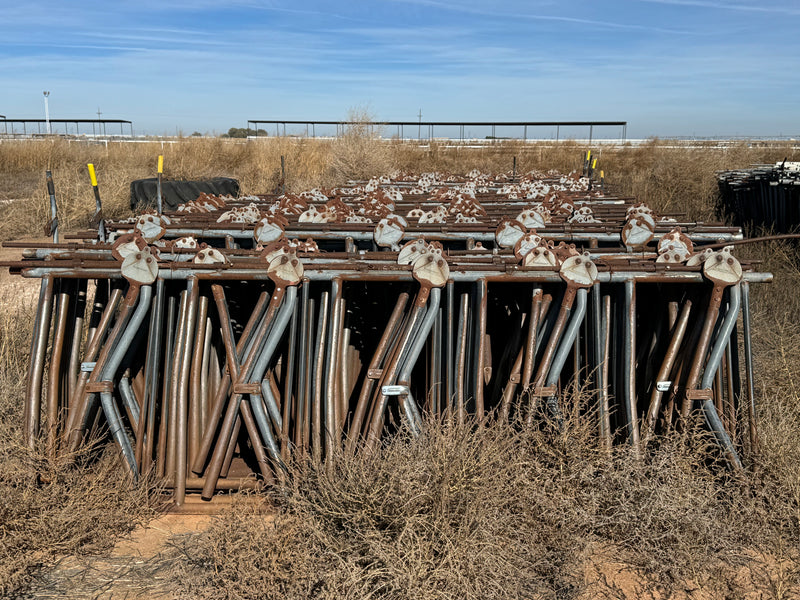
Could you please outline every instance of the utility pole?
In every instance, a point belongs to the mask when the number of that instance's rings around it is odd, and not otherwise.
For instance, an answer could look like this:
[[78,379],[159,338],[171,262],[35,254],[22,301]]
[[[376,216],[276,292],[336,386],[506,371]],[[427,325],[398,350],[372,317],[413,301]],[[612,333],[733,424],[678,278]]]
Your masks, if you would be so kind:
[[51,134],[51,130],[49,118],[49,113],[48,98],[51,92],[47,91],[43,91],[44,99],[45,114],[46,126],[47,135]]
[[98,107],[96,115],[97,113],[98,117],[98,121],[101,120],[101,116],[102,114],[99,107]]
[[420,107],[418,115],[419,120],[418,135],[418,141],[421,141],[421,124],[422,114],[422,110]]

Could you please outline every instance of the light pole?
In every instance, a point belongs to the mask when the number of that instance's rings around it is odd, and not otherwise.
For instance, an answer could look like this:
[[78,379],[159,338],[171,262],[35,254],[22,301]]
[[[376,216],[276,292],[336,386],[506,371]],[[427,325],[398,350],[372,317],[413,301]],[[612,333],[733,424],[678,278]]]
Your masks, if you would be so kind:
[[47,135],[51,134],[51,131],[49,117],[49,113],[48,98],[51,92],[47,91],[43,91],[44,99],[45,115]]

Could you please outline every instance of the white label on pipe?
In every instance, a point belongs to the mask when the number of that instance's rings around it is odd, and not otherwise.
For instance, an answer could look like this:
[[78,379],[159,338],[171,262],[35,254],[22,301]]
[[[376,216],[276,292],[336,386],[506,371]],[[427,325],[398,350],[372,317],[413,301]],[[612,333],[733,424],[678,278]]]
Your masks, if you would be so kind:
[[81,371],[84,372],[92,372],[95,366],[96,366],[96,362],[82,362],[81,365]]
[[672,383],[671,381],[659,381],[656,383],[656,387],[657,391],[661,392],[665,392],[669,391],[670,388]]
[[399,385],[385,385],[381,387],[381,393],[385,396],[407,395],[409,393],[409,389],[407,386]]

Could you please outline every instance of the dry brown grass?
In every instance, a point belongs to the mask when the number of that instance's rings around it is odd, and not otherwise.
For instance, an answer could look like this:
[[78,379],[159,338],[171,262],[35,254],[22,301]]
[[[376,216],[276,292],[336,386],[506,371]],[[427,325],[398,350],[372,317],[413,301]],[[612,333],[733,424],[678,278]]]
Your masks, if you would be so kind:
[[[309,465],[304,475],[266,499],[276,507],[277,517],[265,517],[250,500],[223,515],[204,535],[183,544],[178,579],[186,597],[265,598],[565,598],[616,597],[620,581],[603,584],[583,576],[589,561],[621,561],[636,577],[640,588],[668,596],[697,585],[715,597],[737,597],[757,585],[764,594],[778,588],[797,592],[798,524],[788,525],[792,508],[773,494],[781,482],[765,478],[754,486],[750,480],[732,478],[704,460],[705,436],[695,433],[663,440],[654,452],[641,460],[624,447],[609,454],[601,450],[585,420],[571,419],[566,430],[457,427],[432,422],[418,441],[404,434],[391,440],[374,456],[340,457],[333,472]],[[732,576],[745,566],[760,576],[742,588]]]
[[[53,169],[62,227],[67,230],[85,227],[95,207],[85,163],[96,164],[106,217],[114,218],[129,214],[129,182],[154,175],[158,153],[165,156],[165,176],[175,179],[230,176],[240,180],[243,194],[272,192],[281,184],[280,157],[285,156],[287,190],[297,192],[317,186],[334,186],[353,178],[365,178],[394,171],[419,172],[432,170],[463,174],[474,168],[487,172],[511,172],[513,157],[517,157],[520,174],[533,169],[557,169],[565,172],[581,168],[584,149],[573,142],[526,144],[504,140],[478,148],[446,145],[436,141],[426,145],[378,139],[379,130],[372,130],[367,114],[354,114],[355,124],[336,140],[272,137],[255,140],[186,138],[170,143],[153,142],[137,143],[109,142],[108,146],[55,139],[0,142],[0,200],[18,200],[0,207],[0,241],[42,231],[50,216],[44,176],[45,169]],[[692,218],[707,219],[713,215],[717,170],[799,157],[788,145],[757,148],[742,144],[727,148],[686,148],[655,140],[639,147],[601,148],[593,150],[610,183],[621,193],[635,196],[660,211],[686,213]]]
[[101,551],[112,545],[117,536],[155,515],[157,498],[152,480],[134,485],[122,469],[115,448],[108,450],[98,444],[75,455],[51,459],[43,449],[30,450],[23,445],[20,432],[22,420],[21,410],[34,308],[31,303],[22,303],[7,290],[1,290],[0,303],[4,308],[0,313],[0,454],[0,597],[12,597],[32,582],[41,568],[50,565],[60,556]]
[[[764,268],[777,274],[775,284],[753,287],[754,336],[762,449],[745,479],[733,478],[705,460],[705,438],[697,432],[661,440],[643,460],[621,448],[608,455],[599,448],[592,432],[576,418],[562,435],[549,430],[465,429],[430,422],[422,440],[399,435],[372,457],[342,457],[334,473],[309,467],[286,489],[261,500],[273,503],[278,517],[268,518],[249,500],[223,516],[204,536],[189,539],[175,558],[186,596],[245,598],[266,597],[509,598],[638,597],[617,580],[607,581],[587,566],[617,560],[634,580],[633,588],[667,598],[671,592],[707,592],[707,597],[798,597],[800,520],[800,366],[796,356],[800,333],[800,265],[796,246],[778,244],[736,250],[765,261]],[[126,486],[110,458],[83,457],[85,469],[67,469],[20,448],[17,435],[32,311],[7,302],[0,316],[0,483],[0,590],[19,587],[58,553],[90,550],[110,543],[108,533],[124,530],[151,511],[141,489]],[[337,141],[272,138],[254,141],[189,139],[163,147],[167,175],[176,178],[227,175],[239,178],[245,193],[272,191],[280,181],[280,155],[287,157],[287,189],[297,190],[391,171],[509,171],[516,155],[519,171],[554,168],[565,171],[580,167],[583,149],[574,144],[553,145],[500,142],[478,149],[383,142],[358,129]],[[64,227],[82,227],[94,207],[84,163],[96,163],[108,216],[127,214],[129,180],[152,175],[160,143],[93,146],[54,141],[0,143],[0,199],[21,198],[0,210],[0,240],[37,231],[48,217],[43,170],[53,168]],[[636,195],[657,209],[706,219],[713,214],[716,170],[798,157],[787,148],[676,148],[655,141],[644,146],[599,150],[600,166],[619,193]]]

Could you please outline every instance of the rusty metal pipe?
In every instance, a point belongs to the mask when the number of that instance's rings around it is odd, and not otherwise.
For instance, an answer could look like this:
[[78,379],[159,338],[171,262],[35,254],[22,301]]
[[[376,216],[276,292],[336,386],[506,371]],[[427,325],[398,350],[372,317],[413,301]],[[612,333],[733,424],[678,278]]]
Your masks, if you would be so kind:
[[299,308],[298,347],[297,357],[299,361],[299,366],[297,370],[297,386],[295,406],[294,446],[302,453],[305,442],[303,436],[305,417],[305,393],[307,380],[306,376],[308,368],[308,363],[306,359],[308,331],[308,316],[309,284],[308,280],[302,280],[300,289],[301,293]]
[[199,296],[197,314],[197,327],[196,340],[192,353],[188,421],[188,462],[193,464],[199,445],[202,426],[202,407],[205,403],[205,399],[202,394],[203,373],[202,369],[203,359],[207,345],[208,332],[207,328],[208,300],[207,296]]
[[74,314],[71,335],[71,343],[69,355],[68,376],[68,380],[67,409],[70,409],[75,401],[75,395],[80,369],[80,356],[83,339],[83,335],[87,298],[87,281],[83,280],[78,280],[74,306]]
[[137,432],[140,420],[140,408],[130,381],[128,376],[124,375],[119,379],[118,388],[123,404],[127,411],[133,430]]
[[[122,303],[114,325],[106,340],[99,349],[95,363],[87,373],[87,377],[80,380],[76,391],[80,403],[76,411],[72,429],[65,432],[69,437],[69,452],[75,452],[80,444],[83,434],[87,426],[87,421],[94,407],[96,399],[96,393],[85,393],[86,387],[99,381],[110,354],[116,347],[122,334],[126,327],[132,311],[138,300],[140,289],[139,285],[130,285]],[[99,346],[101,339],[99,327],[95,337]]]
[[438,287],[431,289],[426,312],[416,336],[413,340],[407,356],[397,375],[397,384],[405,387],[407,391],[400,394],[399,399],[413,435],[417,436],[421,433],[422,419],[413,396],[409,388],[411,374],[427,339],[430,334],[434,321],[438,313],[441,291]]
[[534,288],[529,316],[527,343],[524,348],[524,365],[522,369],[522,376],[521,383],[523,389],[526,389],[530,383],[533,372],[533,368],[535,357],[536,342],[540,319],[540,313],[542,306],[543,292],[541,288]]
[[155,284],[155,293],[153,297],[152,304],[145,361],[145,376],[143,410],[136,436],[135,457],[143,474],[153,457],[153,452],[155,428],[155,416],[156,398],[158,387],[158,368],[162,343],[163,313],[164,305],[165,285],[163,279],[158,279]]
[[575,286],[568,284],[555,322],[541,360],[538,367],[534,381],[534,394],[537,394],[539,390],[544,384],[559,343],[563,331],[569,319],[577,290]]
[[168,425],[167,436],[166,473],[175,473],[177,460],[179,435],[179,388],[180,374],[183,367],[182,360],[185,342],[188,293],[184,289],[180,294],[180,301],[175,338],[172,353],[173,357],[169,377],[169,388],[167,421]]
[[691,394],[697,387],[700,380],[700,374],[703,368],[714,328],[718,317],[724,286],[719,284],[714,284],[710,299],[697,343],[693,346],[695,350],[686,384],[686,393],[681,410],[681,417],[687,420],[691,407],[692,400]]
[[[200,369],[200,384],[199,393],[200,397],[199,408],[199,423],[197,431],[197,447],[195,447],[194,456],[196,456],[199,450],[200,437],[206,426],[209,407],[211,385],[211,358],[213,334],[211,318],[207,316],[206,320],[203,350]],[[207,308],[205,313],[208,315]]]
[[267,339],[267,332],[278,308],[284,301],[285,289],[277,284],[261,324],[253,335],[253,341],[251,351],[247,353],[232,387],[233,391],[221,424],[216,446],[208,466],[205,472],[206,482],[201,498],[208,500],[213,496],[216,482],[219,478],[228,444],[232,434],[234,424],[240,411],[239,406],[243,395],[235,390],[237,386],[246,382],[252,374],[257,356]]
[[634,280],[625,281],[625,300],[623,305],[626,315],[623,325],[624,330],[623,349],[623,376],[625,381],[623,389],[623,399],[628,426],[629,442],[637,453],[640,448],[640,434],[637,401],[636,376],[636,289]]
[[41,402],[41,392],[47,342],[49,337],[53,298],[54,279],[48,276],[42,280],[40,295],[39,309],[36,316],[36,321],[38,325],[31,352],[28,388],[26,396],[24,438],[28,447],[34,448],[39,433]]
[[429,360],[430,380],[426,401],[429,401],[428,410],[431,415],[437,416],[441,413],[442,387],[442,328],[443,310],[440,306],[435,317],[427,352]]
[[298,325],[300,305],[295,300],[291,316],[289,341],[286,353],[286,372],[284,378],[284,401],[281,407],[283,411],[281,432],[281,455],[284,462],[288,461],[290,456],[290,428],[292,420],[292,411],[296,412],[297,401],[294,396],[295,365],[297,350]]
[[[559,379],[565,363],[574,345],[586,313],[588,291],[584,289],[578,289],[576,297],[576,303],[567,326],[552,361],[545,384],[545,388],[550,388],[555,386]],[[546,397],[546,402],[551,414],[561,423],[560,408],[557,401],[557,396],[553,394]]]
[[314,326],[315,302],[314,298],[309,298],[307,308],[306,306],[307,335],[306,346],[304,358],[305,372],[304,406],[303,413],[303,425],[301,435],[301,450],[304,458],[306,449],[311,450],[312,401],[313,395],[313,367],[312,363],[314,354],[314,336],[315,330]]
[[[270,482],[274,481],[271,469],[271,464],[265,451],[263,445],[253,442],[252,446],[261,475],[266,482]],[[243,398],[240,405],[240,413],[241,419],[244,423],[249,436],[251,440],[257,440],[259,435],[258,427],[256,423],[248,400]],[[223,468],[223,472],[227,478],[227,470]]]
[[240,338],[238,343],[234,346],[233,341],[233,332],[223,288],[218,285],[213,285],[212,290],[218,311],[221,327],[220,327],[226,351],[228,370],[222,378],[215,395],[215,400],[208,414],[206,427],[198,451],[197,456],[191,467],[192,472],[199,474],[203,472],[221,420],[225,409],[225,402],[232,379],[238,377],[239,369],[238,362],[240,353],[244,351],[246,345],[254,341],[253,333],[257,322],[260,329],[265,326],[265,317],[263,310],[266,306],[266,291],[261,294]]
[[401,341],[404,337],[409,326],[411,326],[415,311],[412,305],[412,309],[407,312],[398,327],[396,332],[393,336],[390,341],[384,366],[380,371],[375,391],[373,392],[363,427],[363,437],[365,441],[368,439],[370,427],[380,404],[381,392],[383,386],[387,383],[390,373],[388,366],[399,362],[405,349],[402,346]]
[[642,445],[646,447],[654,432],[660,410],[661,400],[666,387],[670,387],[674,383],[668,380],[671,373],[685,334],[687,329],[692,305],[691,300],[686,300],[676,321],[670,341],[652,389],[650,404],[644,426]]
[[752,350],[751,333],[751,320],[749,294],[749,285],[746,280],[741,283],[743,336],[743,349],[745,361],[745,380],[747,388],[748,406],[748,430],[751,452],[758,454],[760,445],[758,435],[755,401],[754,380],[754,366]]
[[486,279],[479,279],[477,282],[477,293],[476,304],[478,308],[478,312],[476,328],[476,335],[477,347],[474,380],[474,395],[476,415],[479,423],[483,422],[485,417],[484,402],[484,394],[485,376],[484,369],[485,365],[486,343],[487,310],[488,292]]
[[589,337],[589,341],[592,357],[592,371],[594,378],[598,411],[598,431],[602,441],[605,437],[604,425],[605,419],[604,408],[602,400],[602,390],[605,384],[603,369],[603,331],[602,308],[602,300],[600,284],[595,282],[592,289],[592,302],[591,325]]
[[[250,393],[250,405],[263,442],[266,446],[270,456],[277,465],[285,467],[279,449],[272,432],[262,401],[269,407],[269,411],[272,416],[276,431],[281,431],[280,412],[277,408],[276,403],[269,385],[265,383],[265,372],[281,340],[293,313],[296,301],[297,286],[288,286],[286,292],[284,301],[275,319],[274,325],[256,363],[253,367],[248,382],[252,384],[260,383],[262,395]],[[258,440],[253,440],[254,444]]]
[[338,434],[337,419],[337,403],[335,391],[335,381],[340,367],[337,352],[339,337],[340,314],[339,307],[342,297],[342,284],[340,280],[334,279],[331,284],[331,306],[328,333],[328,342],[325,353],[325,439],[326,455],[331,458],[337,445],[336,439]]
[[454,342],[453,338],[454,332],[454,281],[451,279],[446,282],[446,318],[444,330],[444,334],[445,338],[444,342],[445,378],[445,400],[446,404],[445,413],[449,416],[451,416],[455,392],[453,383],[454,379]]
[[467,335],[469,304],[469,298],[467,294],[462,294],[461,298],[456,345],[456,351],[457,365],[456,372],[457,376],[456,387],[456,405],[457,423],[462,426],[466,420],[465,380],[467,341]]
[[338,401],[337,406],[337,439],[341,440],[349,410],[350,390],[350,381],[352,364],[350,360],[350,338],[351,332],[350,328],[344,327],[346,316],[346,302],[343,298],[340,304],[340,322],[339,345],[337,354],[340,365],[338,372],[339,376],[337,382],[337,397]]
[[[135,310],[104,366],[98,382],[113,385],[114,376],[149,310],[152,291],[151,286],[145,285],[140,288],[140,292],[136,294],[138,302]],[[132,447],[123,426],[116,404],[110,391],[102,391],[100,395],[102,408],[107,420],[110,433],[120,448],[134,479],[138,479],[138,469]]]
[[237,448],[241,430],[242,421],[241,412],[236,417],[231,435],[227,445],[219,475],[217,479],[217,484],[221,478],[223,481],[228,476],[236,448]]
[[[408,353],[410,341],[418,327],[424,308],[424,302],[420,305],[422,290],[417,296],[407,323],[399,341],[394,358],[385,366],[383,381],[390,386],[395,380],[397,372]],[[384,422],[386,408],[388,404],[388,395],[384,394],[382,389],[379,389],[377,400],[370,424],[365,446],[366,451],[372,451],[376,448]]]
[[195,343],[196,324],[198,309],[199,285],[196,279],[188,279],[186,294],[187,298],[184,334],[184,340],[181,347],[180,364],[178,375],[176,448],[175,482],[175,492],[174,500],[176,505],[181,506],[185,499],[185,486],[188,473],[187,465],[188,453],[187,437],[188,421],[189,381],[193,350]]
[[527,347],[523,345],[519,350],[516,358],[512,366],[510,377],[503,391],[501,399],[500,421],[504,423],[509,419],[511,403],[514,398],[517,387],[520,381],[523,359]]
[[391,340],[395,335],[399,323],[409,299],[409,294],[405,292],[398,295],[396,303],[370,362],[362,386],[346,442],[348,450],[352,450],[359,437],[368,404],[376,378],[372,376],[380,367],[387,352]]
[[328,292],[322,292],[320,300],[318,323],[316,338],[316,357],[315,361],[313,393],[312,454],[315,462],[320,462],[322,455],[322,395],[325,353],[327,323],[329,299]]
[[156,472],[160,478],[171,476],[166,470],[166,454],[169,398],[170,382],[166,374],[170,372],[173,358],[171,350],[174,344],[177,300],[174,294],[170,294],[167,300],[167,311],[165,345],[163,368],[162,394],[160,424],[156,450]]
[[603,444],[606,449],[610,449],[612,443],[610,419],[611,415],[609,393],[610,382],[609,375],[610,364],[611,326],[612,313],[611,310],[611,297],[607,294],[603,299],[602,335],[603,343],[602,366],[601,368],[603,381],[603,385],[600,391],[601,395],[601,425],[600,427]]
[[[726,347],[729,342],[731,332],[738,316],[741,299],[740,284],[735,284],[729,288],[729,305],[716,340],[709,355],[700,385],[700,390],[710,390]],[[716,438],[717,442],[735,469],[740,471],[743,467],[737,451],[722,423],[711,398],[707,397],[702,400],[701,406],[707,424]]]
[[60,286],[56,314],[48,375],[46,414],[47,414],[47,448],[51,457],[55,458],[59,416],[59,401],[61,390],[61,373],[63,366],[63,352],[69,313],[70,297],[69,293],[65,291],[64,286]]

